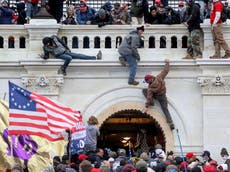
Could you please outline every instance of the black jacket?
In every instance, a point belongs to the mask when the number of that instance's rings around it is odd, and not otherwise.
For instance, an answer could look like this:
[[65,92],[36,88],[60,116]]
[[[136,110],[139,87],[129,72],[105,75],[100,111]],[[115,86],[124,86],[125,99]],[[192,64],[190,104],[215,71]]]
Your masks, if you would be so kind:
[[200,8],[199,4],[193,3],[188,5],[190,6],[190,9],[188,15],[189,16],[187,20],[188,28],[189,32],[190,32],[196,29],[200,29],[200,25],[201,21],[200,18]]

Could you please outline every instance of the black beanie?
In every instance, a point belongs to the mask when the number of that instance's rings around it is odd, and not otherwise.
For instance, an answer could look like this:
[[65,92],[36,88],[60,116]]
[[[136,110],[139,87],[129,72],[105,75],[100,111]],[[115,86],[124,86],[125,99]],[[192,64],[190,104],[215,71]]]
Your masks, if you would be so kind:
[[49,37],[44,37],[42,41],[44,45],[46,45],[52,41],[53,40]]
[[141,26],[136,28],[137,30],[141,30],[144,31],[145,29],[143,25]]

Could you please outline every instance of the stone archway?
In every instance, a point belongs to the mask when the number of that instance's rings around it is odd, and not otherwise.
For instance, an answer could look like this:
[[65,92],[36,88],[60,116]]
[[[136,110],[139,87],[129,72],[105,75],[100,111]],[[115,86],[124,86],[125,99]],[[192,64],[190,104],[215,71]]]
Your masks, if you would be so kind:
[[[125,102],[120,102],[109,107],[97,115],[99,122],[100,127],[106,119],[110,117],[110,115],[123,110],[135,110],[142,111],[143,109],[143,104],[141,103],[127,101]],[[173,134],[168,125],[164,117],[155,109],[150,109],[147,113],[147,115],[152,116],[150,117],[154,118],[161,128],[163,132],[165,139],[165,147],[166,151],[174,150],[174,139]]]

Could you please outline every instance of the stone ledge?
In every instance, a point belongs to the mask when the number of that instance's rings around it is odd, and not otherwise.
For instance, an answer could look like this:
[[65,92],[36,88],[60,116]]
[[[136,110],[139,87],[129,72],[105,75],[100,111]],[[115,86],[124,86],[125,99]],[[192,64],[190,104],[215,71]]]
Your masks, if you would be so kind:
[[[63,60],[49,58],[51,59],[44,60],[42,59],[26,60],[5,61],[0,61],[0,66],[42,66],[46,65],[47,66],[54,66],[58,65],[63,64]],[[174,60],[175,59],[171,60],[170,61],[171,66],[187,66],[208,65],[222,65],[224,64],[229,65],[230,63],[230,59],[218,60],[201,60],[203,59],[195,60],[184,60],[182,59]],[[102,66],[106,65],[121,66],[118,60],[107,60],[101,59],[103,60],[87,60],[73,59],[70,64],[70,66]],[[139,62],[138,63],[139,66],[149,66],[156,65],[161,66],[165,64],[164,59],[161,59],[157,60],[143,60]]]

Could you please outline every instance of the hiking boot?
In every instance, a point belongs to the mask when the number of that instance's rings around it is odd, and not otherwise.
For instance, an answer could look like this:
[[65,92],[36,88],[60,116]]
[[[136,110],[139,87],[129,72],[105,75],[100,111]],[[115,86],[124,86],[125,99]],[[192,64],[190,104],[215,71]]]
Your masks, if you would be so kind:
[[66,72],[66,71],[63,67],[59,68],[58,73],[59,74],[61,74],[65,76],[67,75]]
[[171,130],[174,130],[175,128],[174,124],[172,123],[174,122],[168,122],[168,124]]
[[192,56],[188,54],[189,55],[187,55],[181,59],[193,59],[193,57]]
[[196,56],[193,58],[196,59],[202,58],[202,55],[200,54]]
[[132,80],[134,81],[129,81],[128,84],[131,85],[138,85],[140,83],[138,81]]
[[222,58],[230,58],[230,54],[226,53]]
[[121,64],[121,65],[125,67],[126,66],[126,62],[124,58],[125,57],[120,56],[119,59],[119,60]]
[[102,58],[102,53],[99,49],[99,51],[96,56],[97,58],[97,60],[101,60]]
[[211,59],[219,59],[221,57],[217,55],[213,55],[213,56],[208,57]]

